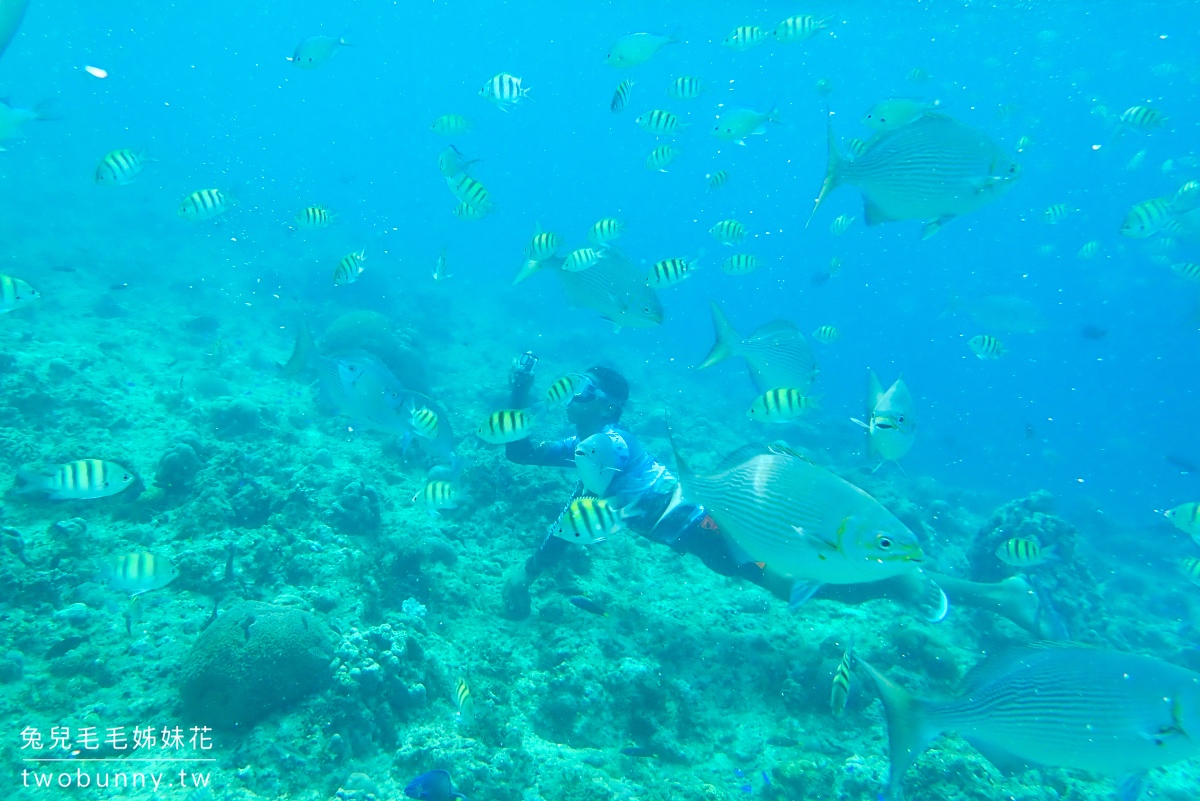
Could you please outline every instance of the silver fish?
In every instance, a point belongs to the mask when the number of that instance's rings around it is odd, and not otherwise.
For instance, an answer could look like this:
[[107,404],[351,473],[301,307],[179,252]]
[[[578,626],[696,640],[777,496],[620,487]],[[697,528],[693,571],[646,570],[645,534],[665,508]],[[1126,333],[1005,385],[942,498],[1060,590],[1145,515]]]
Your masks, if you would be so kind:
[[610,483],[622,471],[617,465],[622,464],[628,457],[628,447],[621,438],[612,436],[605,430],[583,440],[577,444],[574,455],[574,461],[580,480],[587,491],[598,497],[606,497]]
[[325,64],[344,47],[350,45],[344,38],[319,35],[308,38],[298,45],[289,60],[300,69],[310,70],[315,69]]
[[867,421],[852,420],[867,429],[868,435],[869,451],[884,461],[898,461],[911,449],[916,433],[916,422],[913,412],[913,400],[903,380],[898,378],[885,393],[875,371],[868,369]]
[[618,249],[608,245],[602,252],[601,256],[589,269],[579,272],[569,272],[562,269],[565,258],[554,256],[538,261],[528,259],[512,283],[517,284],[539,270],[550,268],[557,274],[570,304],[576,307],[590,308],[614,324],[616,331],[623,327],[638,328],[651,328],[663,322],[663,308],[655,290],[647,286],[644,268],[640,268]]
[[4,54],[7,47],[17,32],[29,3],[29,0],[0,0],[0,57]]
[[830,123],[828,130],[828,168],[812,214],[833,190],[842,185],[859,187],[863,197],[865,222],[869,225],[905,220],[925,220],[922,238],[928,238],[953,218],[982,208],[1009,189],[1019,174],[1019,168],[992,139],[982,132],[940,113],[928,112],[905,125],[881,132],[870,141],[865,152],[851,161],[841,155]]
[[715,302],[711,306],[716,341],[705,359],[696,368],[705,369],[732,357],[745,358],[754,385],[760,394],[775,388],[786,387],[798,390],[802,395],[806,394],[815,377],[817,370],[811,345],[795,325],[787,320],[779,320],[768,323],[755,330],[748,338],[742,338]]
[[1132,801],[1140,795],[1146,770],[1200,755],[1200,741],[1191,734],[1200,730],[1200,674],[1160,660],[1135,654],[1073,646],[1032,647],[1014,650],[979,664],[966,679],[964,693],[948,701],[915,698],[860,658],[856,660],[871,677],[883,701],[887,717],[890,759],[889,796],[898,797],[904,772],[941,732],[957,732],[992,761],[1011,767],[1040,765],[1086,770],[1123,780],[1120,797]]
[[1003,332],[1026,333],[1033,334],[1045,329],[1048,323],[1045,317],[1035,304],[1019,297],[1008,295],[995,294],[982,296],[963,301],[956,301],[952,304],[955,308],[963,310],[974,322],[983,327]]
[[[703,505],[723,532],[755,561],[765,563],[766,568],[793,579],[792,607],[802,605],[825,583],[850,584],[873,582],[915,571],[925,557],[915,535],[895,516],[864,491],[782,446],[747,449],[734,455],[726,468],[711,476],[699,476],[676,454],[683,497]],[[935,619],[945,615],[943,602]]]

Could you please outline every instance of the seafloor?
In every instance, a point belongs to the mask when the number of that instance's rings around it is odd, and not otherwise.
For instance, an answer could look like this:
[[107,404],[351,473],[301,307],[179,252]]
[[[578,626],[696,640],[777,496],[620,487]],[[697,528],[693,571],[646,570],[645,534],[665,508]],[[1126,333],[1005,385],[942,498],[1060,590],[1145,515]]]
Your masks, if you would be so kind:
[[[73,260],[32,253],[39,306],[0,317],[0,459],[9,477],[20,467],[98,456],[133,468],[142,481],[121,495],[93,501],[55,502],[7,493],[0,516],[0,709],[10,797],[45,796],[21,787],[22,729],[212,726],[215,798],[399,798],[412,776],[443,767],[469,799],[628,799],[684,801],[738,797],[875,799],[885,785],[886,739],[880,706],[858,682],[840,719],[829,713],[830,679],[849,637],[860,655],[919,692],[948,692],[981,654],[1033,639],[1026,630],[990,612],[957,607],[943,624],[926,624],[889,598],[815,599],[796,614],[754,586],[716,576],[694,559],[627,534],[571,556],[533,586],[533,614],[518,622],[501,616],[501,576],[523,560],[560,510],[575,478],[566,471],[516,466],[469,434],[487,412],[505,405],[505,377],[510,356],[532,346],[542,355],[539,383],[599,360],[627,371],[636,396],[626,421],[654,450],[666,451],[663,409],[669,407],[680,445],[703,462],[758,435],[744,420],[744,403],[712,388],[750,385],[736,365],[698,376],[686,370],[709,343],[671,354],[632,354],[627,340],[595,331],[536,337],[521,324],[495,326],[536,312],[515,293],[472,299],[457,282],[415,284],[386,310],[337,320],[354,306],[235,291],[220,281],[168,279],[147,264],[125,288],[112,289],[115,267],[60,272]],[[921,536],[938,571],[993,581],[1011,573],[991,556],[998,536],[1035,535],[1065,558],[1042,575],[1078,640],[1200,663],[1180,642],[1193,602],[1183,582],[1114,581],[1089,559],[1089,534],[1056,515],[1053,499],[1043,494],[1002,503],[888,468],[872,475],[852,426],[823,426],[820,414],[786,437],[881,499]],[[357,430],[323,403],[312,378],[284,379],[276,373],[303,313],[324,347],[370,349],[451,408],[465,458],[467,502],[435,519],[410,503],[429,467],[417,450],[404,457],[393,437]],[[1055,768],[1005,777],[961,740],[945,737],[919,759],[905,781],[912,799],[1080,799],[1109,797],[1112,782]],[[182,574],[170,586],[146,594],[144,617],[127,632],[128,597],[95,582],[98,559],[141,549],[171,558]],[[1192,801],[1200,785],[1193,766],[1184,763],[1150,775],[1159,797]],[[452,690],[461,676],[470,683],[475,712],[458,718]],[[539,437],[566,434],[560,413],[539,421]],[[608,610],[604,618],[567,603],[584,594]],[[115,796],[112,790],[70,788],[75,798]],[[654,757],[624,756],[633,746]]]

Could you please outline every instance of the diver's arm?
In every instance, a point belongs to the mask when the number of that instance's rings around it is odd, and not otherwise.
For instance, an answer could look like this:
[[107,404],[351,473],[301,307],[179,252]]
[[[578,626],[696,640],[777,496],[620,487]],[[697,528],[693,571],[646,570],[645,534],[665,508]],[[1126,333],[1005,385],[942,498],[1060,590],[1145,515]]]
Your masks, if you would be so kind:
[[573,467],[575,448],[579,440],[576,436],[555,442],[542,441],[535,444],[529,438],[506,444],[506,456],[509,461],[519,464],[560,467]]

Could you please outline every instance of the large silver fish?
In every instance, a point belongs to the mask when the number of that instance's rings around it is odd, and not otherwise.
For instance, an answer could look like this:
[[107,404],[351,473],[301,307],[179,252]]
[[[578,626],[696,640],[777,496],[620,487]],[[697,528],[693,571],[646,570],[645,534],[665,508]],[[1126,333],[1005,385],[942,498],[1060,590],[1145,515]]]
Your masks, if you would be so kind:
[[806,338],[792,322],[784,320],[777,320],[763,325],[746,338],[741,337],[715,302],[711,307],[716,342],[697,369],[705,369],[733,357],[745,359],[754,386],[760,394],[774,388],[795,388],[805,395],[814,380],[817,370],[812,349]]
[[1047,320],[1038,307],[1030,301],[1015,296],[999,294],[993,294],[976,297],[963,301],[954,298],[951,304],[951,309],[961,309],[977,324],[985,328],[1001,332],[1018,333],[1036,333],[1047,328]]
[[953,218],[982,208],[1008,190],[1019,174],[1019,166],[1008,157],[998,144],[981,131],[940,113],[928,112],[897,128],[880,132],[868,142],[864,152],[850,161],[841,154],[830,123],[828,130],[828,163],[826,176],[813,210],[813,215],[829,193],[841,185],[857,186],[863,195],[865,222],[869,225],[906,220],[925,220],[922,238],[928,238]]
[[[805,603],[824,583],[849,584],[873,582],[916,571],[925,557],[914,533],[868,493],[784,447],[748,448],[730,457],[731,464],[710,477],[697,475],[676,453],[683,497],[702,505],[725,533],[755,561],[764,563],[767,569],[793,579],[792,607]],[[944,597],[939,594],[940,603],[931,618],[940,619],[946,612]]]
[[867,429],[869,451],[884,461],[899,461],[911,448],[916,434],[916,420],[913,413],[913,399],[902,379],[897,379],[885,393],[877,374],[868,369],[867,421],[852,420]]
[[1070,646],[1024,648],[984,661],[966,678],[966,692],[951,700],[916,699],[859,658],[857,662],[870,674],[884,703],[888,725],[890,760],[889,796],[897,799],[905,771],[941,732],[957,732],[992,761],[1008,768],[1039,765],[1087,770],[1122,780],[1121,801],[1133,801],[1140,795],[1146,770],[1200,755],[1200,674],[1157,659],[1135,654]]
[[4,54],[7,47],[17,32],[29,3],[29,0],[0,0],[0,57]]
[[513,284],[519,283],[537,271],[550,268],[557,274],[570,304],[575,307],[590,308],[612,323],[617,331],[622,327],[639,328],[652,328],[663,322],[663,308],[655,291],[646,285],[646,271],[633,263],[623,252],[610,246],[603,249],[601,257],[588,269],[578,272],[571,272],[561,269],[566,259],[555,256],[540,260],[528,260],[514,279]]

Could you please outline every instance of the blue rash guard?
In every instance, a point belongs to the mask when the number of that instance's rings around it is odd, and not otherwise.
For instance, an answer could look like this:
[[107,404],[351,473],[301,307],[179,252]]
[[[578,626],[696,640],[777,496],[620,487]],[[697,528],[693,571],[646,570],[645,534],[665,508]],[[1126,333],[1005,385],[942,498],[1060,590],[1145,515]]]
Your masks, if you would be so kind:
[[[627,431],[611,425],[601,431],[613,438],[624,458],[616,466],[619,471],[610,483],[605,497],[624,513],[624,524],[636,533],[680,551],[695,554],[712,570],[726,576],[741,576],[759,583],[762,573],[739,548],[721,534],[700,505],[683,502],[666,512],[679,485],[678,479],[662,465]],[[506,444],[506,457],[518,464],[574,468],[574,453],[580,437],[576,436],[555,442],[532,443],[528,439]],[[537,551],[526,564],[526,571],[536,574],[566,551],[569,542],[555,536],[556,520]],[[576,486],[572,499],[584,493],[581,481]]]

